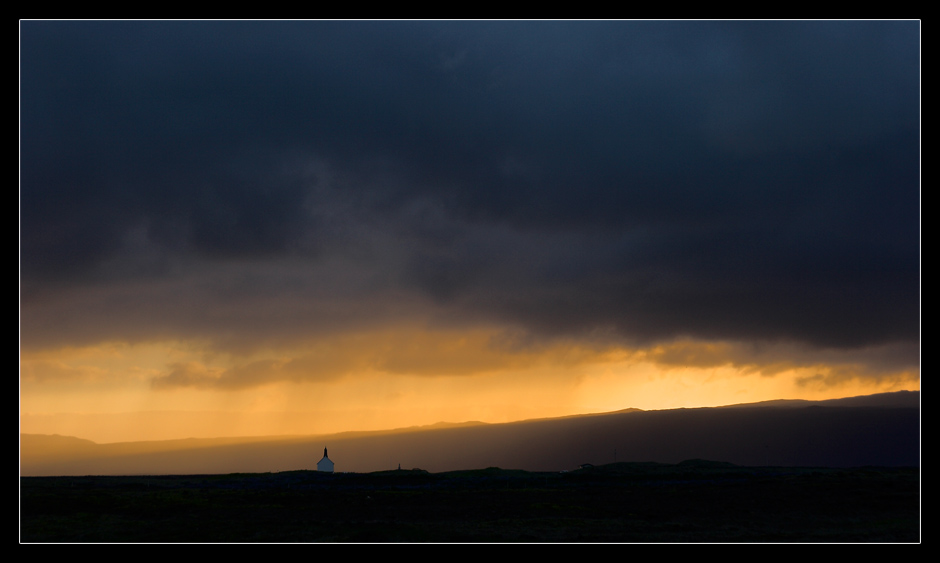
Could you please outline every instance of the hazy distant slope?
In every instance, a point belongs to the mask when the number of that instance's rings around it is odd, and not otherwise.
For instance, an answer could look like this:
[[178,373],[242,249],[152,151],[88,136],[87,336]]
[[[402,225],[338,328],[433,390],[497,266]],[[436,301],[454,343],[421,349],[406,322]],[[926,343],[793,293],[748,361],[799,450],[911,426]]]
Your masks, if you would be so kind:
[[799,399],[793,400],[784,399],[729,405],[721,408],[760,407],[804,407],[813,405],[820,406],[845,406],[902,407],[919,408],[920,398],[920,393],[916,391],[897,391],[899,392],[882,393],[862,396],[816,401],[803,400]]
[[868,465],[919,466],[919,392],[906,392],[846,400],[792,404],[762,405],[652,411],[632,411],[511,423],[403,430],[398,432],[355,433],[316,437],[185,440],[100,445],[75,438],[21,435],[21,475],[214,473],[261,472],[314,468],[326,445],[338,471],[373,471],[382,469],[419,467],[433,472],[493,466],[534,470],[574,469],[583,463],[601,464],[616,461],[650,461],[674,463],[694,457],[746,465],[823,466],[844,467]]
[[920,404],[920,393],[916,391],[900,391],[899,392],[875,394],[870,395],[820,401],[817,403],[821,406],[869,406],[892,407],[904,407],[919,408]]

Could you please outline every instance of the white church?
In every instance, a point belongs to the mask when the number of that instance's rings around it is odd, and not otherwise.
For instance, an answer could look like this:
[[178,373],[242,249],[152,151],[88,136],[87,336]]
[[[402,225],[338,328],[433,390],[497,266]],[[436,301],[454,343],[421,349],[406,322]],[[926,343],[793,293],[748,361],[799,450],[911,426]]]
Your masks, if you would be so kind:
[[317,472],[323,472],[334,473],[334,463],[328,458],[327,449],[325,446],[322,459],[317,463]]

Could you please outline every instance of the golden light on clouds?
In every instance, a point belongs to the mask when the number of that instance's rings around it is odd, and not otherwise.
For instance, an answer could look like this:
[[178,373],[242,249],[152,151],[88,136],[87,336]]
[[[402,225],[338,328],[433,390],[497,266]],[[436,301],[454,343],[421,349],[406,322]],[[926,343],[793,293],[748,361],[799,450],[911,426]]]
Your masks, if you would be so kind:
[[21,432],[68,434],[99,441],[289,434],[313,434],[394,428],[448,422],[479,421],[491,423],[636,408],[645,410],[713,406],[787,398],[816,400],[888,391],[920,389],[918,370],[903,370],[871,377],[854,369],[849,356],[803,357],[784,347],[757,350],[732,343],[683,341],[643,348],[561,340],[533,344],[500,330],[433,330],[414,328],[334,335],[292,350],[258,350],[249,355],[234,355],[204,344],[169,342],[132,345],[118,344],[25,353],[21,357]]

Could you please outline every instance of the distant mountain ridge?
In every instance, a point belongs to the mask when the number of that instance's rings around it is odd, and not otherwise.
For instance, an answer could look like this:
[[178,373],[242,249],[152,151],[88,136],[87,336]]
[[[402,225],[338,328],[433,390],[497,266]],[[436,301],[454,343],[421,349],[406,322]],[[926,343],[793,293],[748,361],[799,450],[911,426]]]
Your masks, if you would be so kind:
[[265,472],[314,468],[326,445],[338,471],[360,472],[419,467],[433,472],[490,467],[550,471],[576,468],[583,463],[609,463],[619,461],[652,461],[671,464],[696,457],[745,465],[821,466],[844,467],[868,465],[918,466],[920,461],[920,393],[907,391],[824,401],[772,401],[722,407],[645,411],[637,409],[497,424],[451,423],[376,432],[352,432],[329,435],[195,439],[99,444],[78,438],[55,435],[20,434],[20,475],[175,474]]
[[918,408],[920,404],[920,391],[898,391],[860,396],[816,401],[797,399],[782,399],[730,405],[718,408],[757,407],[779,407],[828,406],[836,407],[843,406],[904,407]]

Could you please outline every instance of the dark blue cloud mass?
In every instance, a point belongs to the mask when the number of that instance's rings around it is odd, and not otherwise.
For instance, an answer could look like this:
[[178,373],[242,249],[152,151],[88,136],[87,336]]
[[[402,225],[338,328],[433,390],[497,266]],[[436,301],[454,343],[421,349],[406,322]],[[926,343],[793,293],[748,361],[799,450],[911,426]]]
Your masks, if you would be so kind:
[[[260,299],[379,301],[398,290],[448,309],[457,318],[487,318],[546,334],[584,334],[602,328],[637,342],[674,338],[784,339],[824,346],[849,347],[919,339],[920,283],[920,22],[24,22],[20,24],[21,163],[20,222],[24,343],[49,337],[49,320],[32,322],[29,312],[82,287],[117,288],[136,280],[196,292],[184,279],[211,279],[214,264],[246,263],[274,273],[274,263],[324,268],[332,259],[367,271],[369,283],[341,295],[322,289],[285,293],[273,274],[256,282],[249,294]],[[169,306],[164,326],[192,326],[192,316]],[[131,305],[113,316],[143,314]]]

